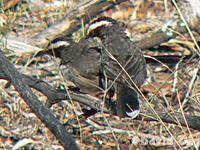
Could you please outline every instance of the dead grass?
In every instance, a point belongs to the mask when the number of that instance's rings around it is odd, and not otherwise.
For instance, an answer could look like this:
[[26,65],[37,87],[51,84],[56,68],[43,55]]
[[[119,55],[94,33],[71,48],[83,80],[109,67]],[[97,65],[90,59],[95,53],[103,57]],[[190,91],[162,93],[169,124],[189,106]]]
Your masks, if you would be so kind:
[[[81,117],[82,112],[81,107],[78,103],[74,102],[78,118],[74,115],[74,111],[71,103],[64,101],[59,104],[56,104],[51,108],[54,113],[72,134],[77,140],[82,149],[161,149],[191,149],[200,145],[200,133],[196,130],[178,125],[162,122],[162,120],[156,121],[151,121],[123,119],[105,114],[97,113],[86,120]],[[142,89],[145,99],[143,100],[142,109],[146,110],[146,104],[151,105],[155,112],[161,110],[168,112],[172,115],[176,116],[175,112],[191,113],[196,115],[200,115],[199,111],[200,105],[200,83],[199,76],[194,72],[199,67],[196,61],[192,60],[187,60],[174,65],[152,64],[148,64],[149,75],[149,79]],[[4,80],[0,80],[0,149],[11,149],[19,144],[25,148],[32,149],[63,149],[52,134],[31,111],[11,85]],[[22,35],[26,37],[32,37],[53,23],[58,21],[69,11],[70,5],[76,5],[75,1],[69,1],[68,7],[60,6],[44,7],[43,5],[52,4],[48,1],[41,1],[43,4],[31,3],[19,3],[15,11],[13,8],[6,10],[2,10],[0,25],[0,30],[1,36],[6,36],[10,34]],[[10,59],[20,72],[40,78],[47,82],[56,88],[58,88],[62,81],[54,59],[46,56],[42,56],[38,58],[28,55],[12,55]],[[182,35],[175,40],[168,43],[164,43],[165,48],[161,51],[155,48],[153,50],[143,50],[144,54],[156,56],[161,55],[181,55],[190,53],[194,47],[193,41],[186,35]],[[152,17],[156,17],[160,18],[162,13],[169,17],[176,12],[171,7],[167,8],[174,11],[167,11],[162,1],[158,1],[148,13]],[[116,18],[121,17],[121,20],[126,20],[121,13],[125,13],[121,7],[109,14]],[[46,97],[39,92],[35,91],[41,101],[46,101]],[[194,76],[197,76],[196,81],[191,81]],[[157,7],[158,4],[163,7]],[[5,44],[0,41],[1,45]],[[196,35],[198,39],[200,35]],[[171,48],[170,52],[167,48]],[[13,52],[5,52],[10,54]],[[132,11],[135,12],[134,8]]]

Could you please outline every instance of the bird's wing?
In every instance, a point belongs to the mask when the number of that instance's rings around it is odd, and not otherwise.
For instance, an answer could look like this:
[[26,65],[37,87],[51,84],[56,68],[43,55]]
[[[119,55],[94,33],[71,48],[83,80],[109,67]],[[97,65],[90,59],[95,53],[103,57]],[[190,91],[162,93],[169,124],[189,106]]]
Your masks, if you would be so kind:
[[97,91],[98,88],[99,90],[99,79],[98,79],[100,63],[100,51],[93,42],[95,42],[94,40],[90,38],[91,39],[83,39],[70,47],[70,50],[63,52],[62,56],[63,64],[68,67],[68,71],[64,71],[66,72],[64,76],[69,80],[73,82],[79,87],[82,92],[88,93],[93,91]]

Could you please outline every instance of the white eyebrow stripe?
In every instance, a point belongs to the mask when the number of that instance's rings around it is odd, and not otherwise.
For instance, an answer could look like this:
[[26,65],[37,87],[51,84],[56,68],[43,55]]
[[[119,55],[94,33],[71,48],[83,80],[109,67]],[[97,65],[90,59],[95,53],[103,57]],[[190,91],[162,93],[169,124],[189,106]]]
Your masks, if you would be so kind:
[[90,26],[88,30],[90,33],[90,31],[95,29],[99,27],[105,25],[103,26],[107,26],[113,23],[110,22],[105,20],[103,20],[98,22],[97,22],[91,25]]

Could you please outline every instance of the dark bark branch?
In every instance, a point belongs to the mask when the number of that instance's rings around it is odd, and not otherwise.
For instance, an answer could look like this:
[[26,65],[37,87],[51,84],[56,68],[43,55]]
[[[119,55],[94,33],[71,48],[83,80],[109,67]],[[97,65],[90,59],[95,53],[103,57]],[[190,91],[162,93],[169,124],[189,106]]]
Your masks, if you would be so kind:
[[[156,111],[156,112],[160,118],[161,118],[163,122],[168,123],[178,124],[177,125],[180,123],[180,125],[187,127],[186,123],[181,113],[178,112],[174,114],[175,113],[171,113],[171,114],[168,112],[163,112],[163,110],[158,110],[160,111]],[[200,116],[188,114],[184,114],[185,117],[188,125],[190,128],[200,131]],[[159,121],[155,115],[150,109],[151,108],[146,109],[150,111],[142,110],[142,113],[146,114],[145,115],[144,117],[143,115],[143,119],[146,121]],[[154,118],[156,119],[153,119]]]
[[[9,48],[14,49],[14,48],[30,50],[37,49],[45,48],[50,47],[55,47],[50,44],[55,41],[55,42],[60,40],[65,41],[69,41],[69,35],[73,33],[80,28],[81,24],[81,19],[83,19],[85,23],[94,18],[99,14],[104,11],[112,8],[117,4],[127,1],[125,0],[105,1],[98,0],[96,1],[90,1],[87,3],[82,3],[74,9],[69,12],[59,23],[54,24],[47,29],[43,31],[33,38],[24,40],[24,39],[19,37],[16,39],[9,38],[7,43]],[[185,26],[182,26],[181,19],[171,19],[172,24],[167,27],[177,32],[170,35],[170,30],[163,31],[163,26],[166,26],[166,20],[161,21],[162,26],[156,30],[152,29],[150,30],[154,32],[149,32],[146,34],[142,33],[142,38],[139,39],[137,38],[134,39],[138,47],[142,49],[146,49],[160,44],[174,38],[179,35],[177,33],[187,33],[187,30]],[[187,0],[181,1],[177,1],[177,2],[184,17],[192,29],[199,31],[200,21],[200,11],[196,8],[200,8],[200,2],[197,0]],[[135,23],[136,24],[140,24],[145,21],[137,21],[139,20],[133,22],[133,27]],[[21,41],[19,39],[23,42],[18,42],[18,47],[15,46],[17,41]],[[25,40],[28,45],[23,44]],[[140,37],[140,33],[136,33],[139,35]],[[151,22],[154,23],[154,21]],[[81,11],[80,9],[81,6]]]
[[[7,58],[0,51],[0,78],[8,80],[14,85],[16,89],[24,99],[33,111],[45,124],[59,140],[66,149],[79,149],[72,137],[68,134],[66,130],[53,115],[51,111],[42,104],[32,92],[29,86],[34,88],[41,92],[49,98],[51,104],[64,99],[69,99],[68,94],[61,92],[57,92],[47,84],[42,81],[36,81],[33,79],[27,77],[21,76],[9,62]],[[91,1],[90,5],[85,4],[81,3],[83,9],[80,11],[79,7],[78,7],[65,16],[63,20],[59,23],[53,25],[46,30],[39,34],[35,37],[27,40],[30,45],[36,46],[40,48],[46,48],[51,42],[56,41],[60,38],[64,39],[79,28],[80,28],[80,19],[84,19],[84,22],[87,22],[95,17],[100,13],[105,10],[112,8],[116,3],[109,1],[101,1],[100,0],[93,2]],[[181,1],[177,0],[178,4],[181,9],[181,11],[188,22],[192,29],[199,29],[200,20],[199,9],[192,9],[195,7],[200,8],[199,0],[187,0]],[[140,40],[137,44],[139,48],[148,48],[157,45],[161,44],[163,42],[176,37],[178,34],[169,35],[160,28],[155,32],[149,35]],[[94,109],[99,110],[99,104],[100,100],[94,99],[86,95],[82,95],[74,93],[71,94],[72,99],[82,103]],[[200,131],[200,117],[198,116],[186,115],[186,119],[189,127]],[[174,118],[166,113],[165,114],[161,110],[158,114],[164,122],[173,123],[177,124]],[[180,33],[186,33],[187,31],[185,27],[180,25],[180,20],[176,20],[172,22],[176,22],[171,28],[176,31]],[[186,126],[183,118],[181,114],[177,113],[176,115],[181,125]],[[117,0],[114,2],[121,3],[127,0]],[[24,41],[21,46],[21,48],[24,49]],[[146,117],[144,117],[145,120],[153,120]],[[27,47],[28,50],[33,48]],[[147,114],[152,116],[152,113]],[[144,113],[149,113],[145,111]],[[103,111],[107,111],[106,109]]]
[[[33,88],[37,89],[38,90],[48,97],[51,101],[50,104],[52,104],[61,101],[59,100],[69,99],[68,95],[66,93],[62,92],[55,91],[52,87],[43,81],[35,79],[29,77],[24,77],[24,79],[26,78],[26,82]],[[79,102],[92,108],[98,111],[101,109],[101,105],[100,104],[101,100],[98,99],[84,94],[79,94],[72,92],[70,94],[72,99],[75,101]],[[160,110],[156,112],[159,115],[163,122],[167,123],[171,123],[178,124],[177,120],[175,119],[178,118],[179,123],[184,126],[186,126],[186,124],[181,113],[177,113],[170,115],[166,112],[163,112],[163,110]],[[200,131],[200,116],[197,116],[188,114],[184,114],[186,118],[188,125],[190,128],[195,129]],[[145,108],[145,110],[142,110],[140,111],[146,115],[142,118],[147,121],[160,121],[157,119],[153,119],[151,118],[156,118],[154,113],[152,112],[150,108]],[[105,108],[102,110],[105,112],[110,112]],[[114,113],[116,112],[111,112]]]
[[[62,130],[66,135],[68,138],[68,134],[64,132],[66,130],[60,124],[57,119],[53,117],[51,112],[41,103],[37,100],[37,98],[32,92],[27,85],[38,90],[49,98],[51,104],[58,102],[65,99],[69,99],[69,96],[64,92],[60,92],[56,91],[49,85],[43,81],[32,78],[25,75],[21,76],[18,72],[16,73],[14,68],[11,64],[7,64],[8,60],[0,53],[0,77],[8,80],[15,85],[16,85],[16,88],[27,103],[32,108],[33,112],[36,112],[37,116],[45,123],[47,127],[51,129],[51,127],[56,125],[54,123],[55,121],[57,125],[55,126],[62,129],[58,129],[59,131]],[[71,92],[71,98],[76,101],[88,106],[98,111],[100,110],[100,104],[101,100],[99,100],[93,97],[83,94],[79,94]],[[189,127],[200,131],[200,116],[185,114],[186,119],[189,126]],[[157,111],[158,114],[163,121],[167,123],[171,123],[178,124],[176,120],[173,115],[169,115],[160,110],[161,111]],[[147,114],[147,115],[152,117],[153,118],[145,117],[144,116],[144,120],[149,121],[158,121],[158,119],[151,119],[156,117],[155,116],[151,111],[142,110],[142,113]],[[181,125],[186,126],[186,124],[183,118],[181,113],[176,113],[176,119],[177,117]],[[107,112],[109,111],[105,108],[104,108],[103,112]],[[47,115],[47,113],[50,119],[44,119]],[[56,129],[55,127],[51,130],[54,133]],[[40,110],[45,110],[43,115],[43,113],[44,112]],[[27,84],[26,86],[25,81]],[[59,136],[58,134],[56,137]],[[63,140],[62,138],[61,141]]]
[[[58,91],[56,90],[47,83],[41,80],[36,79],[32,77],[30,77],[26,75],[22,75],[23,78],[22,78],[25,83],[32,88],[33,88],[39,91],[47,97],[49,101],[47,101],[46,105],[49,107],[54,104],[59,102],[62,100],[68,100],[71,98],[76,101],[81,103],[94,109],[99,110],[100,108],[100,103],[101,101],[90,96],[85,94],[78,94],[70,91],[70,98],[69,96],[66,92],[62,91]],[[104,112],[108,112],[105,108]],[[1,77],[1,73],[0,75]]]
[[[65,17],[59,22],[52,25],[48,28],[40,33],[38,33],[35,37],[27,39],[28,38],[24,39],[24,37],[13,37],[11,36],[7,39],[3,39],[5,40],[7,44],[7,48],[12,50],[16,49],[20,51],[22,49],[30,52],[34,50],[37,51],[43,49],[55,47],[59,48],[60,47],[56,45],[65,46],[71,43],[69,41],[69,36],[81,27],[81,19],[83,19],[85,23],[89,23],[88,22],[96,17],[101,13],[109,9],[111,9],[116,6],[115,5],[128,1],[126,0],[115,0],[111,1],[93,0],[87,0],[87,2],[84,1],[81,3],[75,8],[65,15]],[[65,41],[67,42],[63,45],[52,43],[60,40]]]
[[84,21],[84,23],[88,23],[89,21],[97,16],[104,11],[112,8],[117,4],[127,1],[127,0],[104,1],[101,0],[91,0],[86,2],[84,1],[74,9],[69,12],[59,23],[54,24],[47,29],[43,31],[36,36],[32,38],[33,44],[41,48],[45,48],[52,42],[60,37],[64,40],[64,39],[67,40],[70,34],[71,34],[80,28],[81,24],[81,19],[85,20]]
[[37,96],[33,94],[32,90],[30,88],[25,82],[22,78],[22,76],[14,67],[4,55],[0,49],[0,78],[3,79],[10,81],[15,87],[15,88],[19,93],[20,95],[25,101],[31,109],[46,126],[56,137],[63,146],[65,149],[69,149],[78,150],[79,148],[76,143],[74,139],[72,137],[66,130],[64,127],[48,108],[38,100]]

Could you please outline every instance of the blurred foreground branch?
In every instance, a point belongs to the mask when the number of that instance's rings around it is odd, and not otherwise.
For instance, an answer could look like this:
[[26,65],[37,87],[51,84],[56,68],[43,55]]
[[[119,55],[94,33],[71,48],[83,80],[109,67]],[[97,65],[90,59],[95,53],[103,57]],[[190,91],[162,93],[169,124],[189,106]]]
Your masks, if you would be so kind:
[[[45,82],[44,81],[28,77],[29,76],[22,75],[24,76],[23,78],[29,86],[39,91],[49,98],[49,106],[53,105],[52,104],[60,102],[62,100],[69,100],[67,93],[54,90],[50,85]],[[100,111],[101,105],[101,100],[91,96],[84,94],[79,94],[72,92],[71,91],[70,95],[73,100],[81,103],[91,108],[97,110],[95,111]],[[163,122],[176,124],[180,124],[179,123],[184,126],[187,126],[181,113],[170,114],[169,112],[163,112],[163,110],[158,110],[160,111],[156,111],[156,112]],[[200,116],[197,116],[188,114],[184,114],[187,121],[188,126],[193,129],[199,130],[200,132]],[[154,113],[152,113],[150,108],[148,108],[148,104],[145,108],[145,110],[142,109],[141,111],[143,112],[140,112],[146,115],[141,117],[143,118],[143,119],[147,121],[159,121],[158,117],[157,119]],[[109,112],[106,108],[105,106],[103,109],[104,112]],[[140,119],[142,118],[137,118]]]
[[14,86],[17,91],[18,91],[20,95],[28,105],[31,109],[37,116],[45,125],[56,137],[63,146],[63,147],[67,149],[78,150],[79,148],[76,143],[75,141],[65,128],[53,114],[51,110],[47,108],[44,104],[39,101],[37,97],[32,91],[26,81],[23,80],[23,77],[9,61],[4,55],[0,49],[0,79],[4,79],[10,81]]

